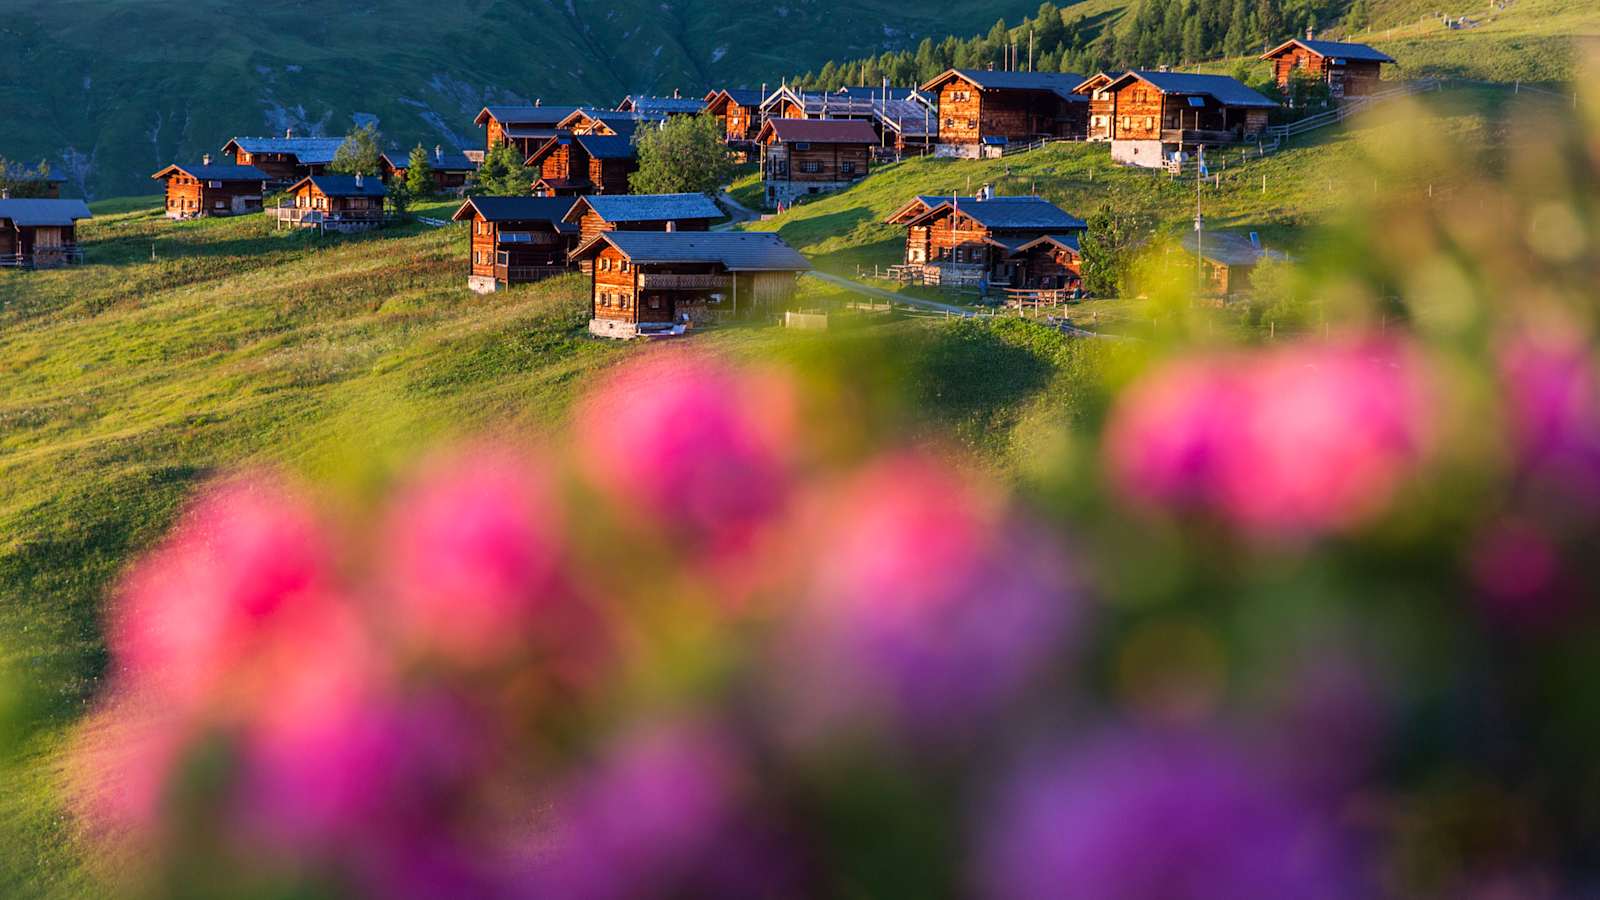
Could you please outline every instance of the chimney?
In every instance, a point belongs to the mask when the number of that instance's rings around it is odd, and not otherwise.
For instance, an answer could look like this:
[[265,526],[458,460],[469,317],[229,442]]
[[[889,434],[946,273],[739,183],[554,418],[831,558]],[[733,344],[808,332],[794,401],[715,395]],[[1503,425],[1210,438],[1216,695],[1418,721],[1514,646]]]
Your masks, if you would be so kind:
[[1315,36],[1314,28],[1308,26],[1306,30],[1305,37],[1306,41],[1314,40]]
[[442,145],[436,144],[435,152],[436,160],[442,162]]
[[670,220],[666,222],[665,229],[667,233],[673,233],[677,231],[676,221]]
[[679,88],[675,88],[673,92],[673,99],[681,99],[681,92]]
[[354,183],[357,188],[363,187],[363,175],[360,171],[354,174]]
[[0,189],[0,200],[7,200],[11,199],[10,190],[8,189]]
[[209,153],[202,155],[202,164],[206,166],[211,165],[211,157]]
[[285,129],[285,139],[291,139],[294,137],[294,133],[292,127]]
[[536,108],[542,106],[542,98],[536,98],[534,105]]

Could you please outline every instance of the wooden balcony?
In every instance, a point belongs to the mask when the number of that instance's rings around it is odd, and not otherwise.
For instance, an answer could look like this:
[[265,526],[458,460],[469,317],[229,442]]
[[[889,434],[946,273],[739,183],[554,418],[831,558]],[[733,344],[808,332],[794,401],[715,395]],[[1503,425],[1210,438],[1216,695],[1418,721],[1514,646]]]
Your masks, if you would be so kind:
[[727,275],[693,274],[641,273],[639,277],[640,288],[644,290],[725,291],[731,289],[731,280]]
[[266,210],[267,215],[275,220],[277,227],[293,227],[316,228],[324,230],[358,230],[382,226],[389,218],[383,210],[376,209],[364,210],[325,210],[297,207],[274,207]]

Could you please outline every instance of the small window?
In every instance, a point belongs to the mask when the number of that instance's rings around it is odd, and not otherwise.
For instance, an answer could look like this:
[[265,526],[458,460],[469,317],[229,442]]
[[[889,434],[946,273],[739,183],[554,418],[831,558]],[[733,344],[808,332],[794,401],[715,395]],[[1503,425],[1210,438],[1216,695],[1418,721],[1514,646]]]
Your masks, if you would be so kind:
[[943,123],[946,128],[955,128],[955,120],[952,118],[946,118]]
[[620,271],[626,273],[631,271],[631,262],[625,259],[620,262]]
[[807,151],[811,149],[811,142],[796,142],[793,147],[797,151]]
[[977,127],[977,121],[974,119],[968,119],[966,124],[969,129]]
[[649,309],[658,310],[661,308],[661,302],[659,297],[651,297],[649,301]]

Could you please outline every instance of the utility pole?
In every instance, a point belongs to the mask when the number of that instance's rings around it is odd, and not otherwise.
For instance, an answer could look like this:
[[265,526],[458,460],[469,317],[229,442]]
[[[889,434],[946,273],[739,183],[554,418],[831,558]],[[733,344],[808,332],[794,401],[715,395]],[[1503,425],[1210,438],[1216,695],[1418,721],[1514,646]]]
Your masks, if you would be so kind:
[[1030,27],[1029,38],[1028,72],[1033,73],[1034,67],[1035,33]]

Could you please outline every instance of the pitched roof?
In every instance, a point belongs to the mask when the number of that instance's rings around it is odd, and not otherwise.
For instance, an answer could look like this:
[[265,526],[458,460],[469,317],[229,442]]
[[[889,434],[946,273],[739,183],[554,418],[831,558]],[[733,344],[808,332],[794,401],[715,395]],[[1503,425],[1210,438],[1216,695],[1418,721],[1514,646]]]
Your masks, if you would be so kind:
[[468,211],[473,210],[477,216],[489,221],[536,221],[549,222],[560,231],[571,231],[576,230],[562,222],[563,218],[573,205],[571,197],[490,196],[480,196],[467,199],[452,217],[456,222],[470,217]]
[[161,181],[176,172],[180,172],[198,180],[259,182],[268,180],[269,176],[254,166],[240,166],[232,164],[211,164],[189,165],[175,163],[164,168],[150,177]]
[[1109,89],[1117,88],[1130,79],[1144,80],[1164,93],[1209,96],[1226,106],[1239,107],[1276,108],[1281,104],[1267,98],[1230,76],[1189,73],[1165,72],[1146,70],[1130,70],[1107,85]]
[[507,137],[515,139],[548,139],[562,132],[554,126],[536,125],[505,126],[502,131]]
[[[852,98],[882,101],[885,92],[884,88],[877,86],[845,86],[834,92],[836,96],[840,95]],[[913,87],[889,87],[887,91],[889,100],[909,100],[917,93],[917,89]]]
[[763,142],[770,132],[778,142],[853,143],[869,144],[878,143],[878,135],[867,121],[851,119],[769,119],[756,139]]
[[545,125],[552,126],[572,113],[578,107],[557,105],[553,106],[509,105],[485,106],[475,119],[475,124],[482,128],[491,118],[503,125],[513,124],[526,125]]
[[574,260],[591,256],[607,243],[638,264],[659,264],[716,262],[730,271],[808,271],[811,267],[808,261],[773,232],[670,232],[608,231],[595,236],[573,253]]
[[984,90],[1021,90],[1050,92],[1065,100],[1072,102],[1086,102],[1084,95],[1074,93],[1074,89],[1085,80],[1083,75],[1072,73],[1062,73],[995,71],[968,69],[950,69],[921,87],[922,91],[936,91],[938,87],[957,77],[972,83]]
[[235,146],[249,154],[266,153],[291,154],[302,164],[327,164],[332,162],[338,148],[343,142],[343,138],[310,137],[234,137],[223,148],[223,153],[227,152],[229,146]]
[[575,135],[572,140],[578,144],[594,159],[632,159],[638,154],[629,135]]
[[1070,234],[1047,234],[1028,240],[1016,247],[1016,252],[1023,252],[1043,243],[1050,243],[1062,248],[1072,250],[1075,254],[1080,252],[1079,234],[1075,233]]
[[742,106],[751,107],[759,106],[764,98],[759,89],[735,88],[724,90],[718,93],[726,95],[735,103]]
[[701,99],[681,97],[628,96],[618,106],[619,111],[627,106],[629,112],[647,115],[695,114],[703,111],[706,102]]
[[[1083,220],[1066,212],[1043,198],[1029,196],[1025,197],[993,197],[987,200],[957,199],[953,205],[954,209],[969,216],[987,228],[998,230],[1035,230],[1048,233],[1065,232],[1084,229],[1088,226]],[[941,198],[941,202],[913,221],[918,221],[953,207],[950,198]]]
[[954,199],[963,204],[975,202],[975,197],[954,197],[947,195],[919,195],[898,209],[885,220],[885,224],[906,224],[944,203],[948,203]]
[[1087,77],[1073,88],[1074,93],[1082,94],[1091,92],[1112,82],[1115,76],[1103,71]]
[[[478,165],[459,150],[441,152],[437,150],[428,152],[428,161],[433,170],[452,171],[475,171]],[[394,168],[404,169],[409,167],[410,150],[393,152],[386,152],[380,155]]]
[[54,226],[69,226],[81,219],[92,218],[92,214],[84,201],[80,199],[55,199],[27,198],[23,199],[0,199],[0,219],[9,220],[19,227]]
[[381,180],[375,177],[363,177],[359,186],[355,175],[325,175],[308,176],[288,189],[293,192],[309,182],[325,195],[331,197],[381,197],[387,195],[387,189]]
[[652,222],[703,219],[721,219],[726,214],[705,194],[679,193],[648,195],[597,195],[579,198],[571,207],[567,217],[570,222],[581,218],[585,210],[593,210],[604,222]]
[[1317,40],[1291,39],[1261,55],[1261,59],[1271,58],[1294,46],[1300,46],[1324,57],[1339,58],[1350,60],[1371,61],[1383,63],[1395,63],[1394,59],[1366,44]]
[[[1245,267],[1257,265],[1264,259],[1279,260],[1289,260],[1289,256],[1281,252],[1260,247],[1247,236],[1235,233],[1206,231],[1200,237],[1200,256],[1209,261],[1225,265]],[[1191,254],[1196,251],[1196,233],[1187,229],[1181,237],[1181,246]]]

